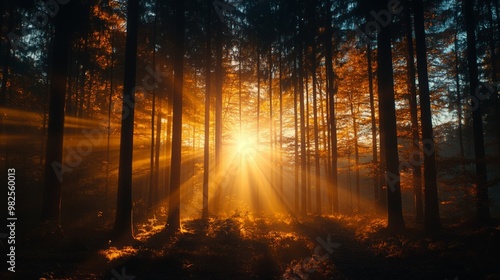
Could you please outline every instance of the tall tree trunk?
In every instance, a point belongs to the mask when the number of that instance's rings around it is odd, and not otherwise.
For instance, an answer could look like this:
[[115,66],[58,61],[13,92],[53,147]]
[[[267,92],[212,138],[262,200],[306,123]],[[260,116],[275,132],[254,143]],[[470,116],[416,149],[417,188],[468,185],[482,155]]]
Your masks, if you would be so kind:
[[[152,95],[153,101],[152,99],[151,122],[151,133],[150,156],[150,166],[149,189],[148,205],[148,209],[150,212],[155,205],[154,199],[157,194],[158,186],[154,185],[155,177],[154,165],[155,163],[155,125],[156,103],[156,87],[152,91]],[[155,15],[153,31],[152,46],[153,50],[152,59],[152,68],[156,70],[156,65],[155,61],[156,55],[156,28],[157,16]]]
[[139,15],[138,10],[139,5],[138,0],[129,0],[127,10],[127,31],[125,55],[125,66],[124,75],[122,121],[120,144],[120,151],[118,181],[117,206],[115,222],[113,230],[115,237],[129,240],[133,238],[132,191],[132,173],[133,151],[134,118],[135,96],[134,90],[136,83],[137,40]]
[[[168,197],[170,193],[171,171],[171,167],[172,145],[172,134],[173,124],[172,126],[173,118],[173,111],[174,89],[170,87],[167,93],[167,106],[166,137],[165,150],[166,156],[165,185],[164,190],[165,198],[164,196],[165,201],[169,201]],[[173,84],[173,75],[170,83]]]
[[[389,26],[381,29],[378,35],[378,53],[377,57],[378,61],[378,67],[377,71],[378,79],[379,103],[380,113],[379,111],[380,120],[381,134],[385,134],[381,138],[386,158],[385,165],[386,175],[388,183],[387,195],[388,207],[388,229],[397,231],[405,228],[405,225],[402,213],[402,207],[398,165],[399,165],[395,107],[393,69],[392,62],[391,35]],[[383,9],[386,5],[384,0],[377,1],[379,8]]]
[[[322,89],[320,85],[318,85],[319,91],[320,113],[321,124],[323,153],[324,152],[328,153],[326,156],[322,155],[323,161],[323,166],[325,182],[325,189],[323,193],[326,191],[327,195],[327,202],[330,203],[330,197],[329,193],[330,191],[329,176],[331,176],[329,163],[330,159],[329,154],[329,149],[328,144],[329,146],[328,123],[328,114],[327,110],[328,98],[324,98]],[[329,211],[332,208],[328,208]],[[327,206],[330,207],[330,205]]]
[[375,204],[379,203],[381,194],[380,192],[379,169],[378,155],[377,148],[377,129],[375,111],[375,105],[373,85],[372,59],[371,51],[372,51],[371,43],[367,43],[367,55],[368,73],[369,87],[370,107],[371,123],[372,145],[372,153],[373,175],[373,184],[374,198]]
[[[454,34],[454,55],[455,61],[455,80],[456,90],[457,104],[458,126],[458,137],[459,143],[460,157],[461,175],[464,176],[466,175],[465,164],[465,156],[463,134],[463,129],[462,102],[462,98],[460,88],[460,71],[459,67],[460,63],[459,54],[459,46],[458,35],[459,31],[458,28],[459,24],[458,15],[458,8],[455,13],[455,26],[456,26]],[[457,5],[458,7],[458,0]]]
[[299,213],[300,209],[299,196],[299,175],[300,167],[299,142],[299,127],[298,112],[297,108],[298,98],[297,63],[297,51],[294,51],[293,68],[293,94],[294,101],[293,99],[294,111],[294,153],[295,157],[294,182],[294,208],[296,213]]
[[275,190],[274,177],[275,169],[273,168],[274,164],[274,157],[273,134],[273,101],[272,78],[272,44],[269,45],[268,60],[268,79],[269,101],[269,133],[270,131],[269,138],[269,145],[270,151],[269,166],[272,168],[269,168],[269,177],[270,189]]
[[210,95],[211,87],[211,56],[212,52],[211,41],[211,30],[210,9],[208,9],[206,16],[206,36],[205,59],[205,116],[204,152],[204,164],[203,187],[203,198],[202,219],[207,221],[209,212],[209,183],[210,183],[209,179],[210,167],[209,169],[210,159],[210,111],[211,93]]
[[279,56],[279,63],[278,61],[279,67],[279,110],[280,114],[279,125],[279,164],[280,168],[279,175],[279,181],[280,199],[283,204],[284,200],[284,192],[283,188],[284,178],[283,155],[283,97],[282,76],[283,72],[282,65],[282,51],[280,47]]
[[[486,224],[490,222],[491,218],[488,202],[487,171],[485,159],[485,153],[481,105],[477,103],[477,108],[472,112],[475,156],[476,178],[477,221],[479,224]],[[467,34],[467,51],[468,71],[470,82],[471,95],[474,96],[476,90],[479,86],[477,61],[476,40],[475,35],[476,23],[474,15],[474,0],[464,0],[464,10]]]
[[113,85],[114,83],[113,79],[114,75],[114,38],[115,34],[113,29],[111,32],[111,52],[109,64],[110,64],[110,88],[108,100],[108,110],[107,131],[107,135],[106,158],[106,174],[105,197],[105,213],[107,213],[108,207],[108,195],[109,185],[110,149],[111,127],[111,117],[113,101],[112,101],[114,93]]
[[429,86],[427,67],[427,49],[425,39],[424,12],[424,5],[423,0],[417,0],[414,7],[416,48],[418,67],[418,75],[420,99],[421,120],[422,130],[422,137],[424,141],[424,182],[425,186],[424,190],[425,202],[424,221],[426,231],[434,231],[440,229],[439,205],[437,189],[436,166],[436,160],[435,155],[432,120]]
[[154,168],[154,173],[152,185],[154,186],[153,191],[153,207],[157,207],[159,202],[161,201],[160,196],[160,179],[159,181],[160,173],[160,156],[161,146],[162,122],[161,101],[160,96],[158,96],[158,111],[156,129],[156,142],[154,146],[155,147],[154,162],[155,163]]
[[183,74],[184,52],[184,1],[175,1],[175,29],[174,66],[174,75],[173,110],[172,146],[171,167],[168,216],[167,221],[167,227],[170,232],[178,232],[180,229],[180,197],[181,169],[182,129],[183,88]]
[[[417,95],[415,79],[415,72],[416,74],[414,59],[414,53],[412,29],[412,22],[410,10],[408,9],[405,14],[407,49],[407,79],[409,98],[409,103],[411,119],[412,139],[413,144],[412,147],[413,154],[419,155],[419,144],[420,140],[419,133],[418,112],[417,103]],[[415,220],[420,223],[422,222],[424,213],[423,208],[421,174],[421,164],[412,164],[412,180],[414,195],[415,216]]]
[[315,155],[314,153],[315,161],[315,176],[316,198],[316,213],[321,214],[322,205],[321,204],[321,192],[320,169],[319,141],[318,117],[318,113],[317,108],[318,107],[317,100],[317,84],[316,67],[316,47],[315,42],[312,42],[311,67],[312,80],[313,92],[313,114],[314,124],[313,122],[314,130],[314,135]]
[[[260,150],[260,93],[261,89],[260,78],[260,53],[258,43],[257,44],[256,50],[257,60],[256,68],[257,88],[257,112],[256,134],[256,141],[257,151],[259,154]],[[253,188],[254,208],[256,212],[260,212],[261,208],[260,201],[260,188],[259,184],[254,184]]]
[[307,214],[307,184],[306,171],[307,165],[306,161],[307,157],[306,144],[306,137],[305,118],[307,118],[305,113],[304,94],[304,87],[303,83],[304,79],[303,66],[303,53],[302,42],[299,41],[299,54],[298,61],[299,59],[298,72],[299,94],[300,118],[300,122],[301,154],[301,214],[303,215]]
[[[350,110],[352,119],[353,131],[354,148],[355,158],[355,177],[356,199],[356,208],[359,213],[360,209],[360,183],[359,162],[359,155],[358,140],[357,119],[356,115],[357,113],[357,109],[355,113],[354,108],[354,100],[353,96],[350,96]],[[351,93],[352,91],[354,89],[351,89]]]
[[217,213],[221,210],[221,200],[222,186],[221,184],[223,175],[222,168],[222,99],[223,77],[223,71],[222,58],[223,54],[222,29],[222,22],[218,20],[215,41],[215,57],[216,61],[215,76],[215,109],[215,156],[216,184],[214,208]]
[[325,57],[327,80],[327,90],[328,98],[330,130],[331,135],[330,137],[331,161],[331,173],[330,182],[332,190],[331,191],[331,198],[332,204],[330,210],[337,214],[339,210],[338,199],[338,169],[337,134],[337,132],[335,102],[334,72],[333,70],[332,45],[331,39],[333,35],[333,31],[331,25],[327,24],[326,47],[326,52]]
[[310,129],[309,118],[310,114],[309,91],[309,86],[307,68],[305,70],[306,73],[304,77],[305,87],[305,106],[306,110],[305,115],[305,120],[306,142],[306,161],[307,195],[307,209],[308,213],[312,212],[312,191],[311,186],[312,188],[311,177],[311,158],[310,160],[311,151],[310,138],[311,140]]
[[60,222],[61,206],[61,197],[63,174],[71,169],[64,164],[62,156],[63,152],[64,117],[64,109],[68,71],[68,58],[70,50],[71,32],[71,26],[65,22],[66,17],[72,12],[74,4],[66,6],[55,18],[54,28],[53,51],[52,61],[50,77],[51,81],[50,86],[49,115],[47,131],[47,144],[43,177],[43,196],[41,214],[41,219],[52,223],[59,227]]

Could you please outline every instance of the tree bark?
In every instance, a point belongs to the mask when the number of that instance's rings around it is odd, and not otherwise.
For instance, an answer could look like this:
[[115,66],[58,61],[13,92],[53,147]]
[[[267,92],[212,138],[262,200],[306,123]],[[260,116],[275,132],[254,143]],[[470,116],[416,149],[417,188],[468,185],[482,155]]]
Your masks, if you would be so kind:
[[[405,13],[406,25],[407,55],[407,79],[409,99],[410,114],[411,118],[412,140],[412,150],[414,154],[419,154],[419,144],[420,140],[419,133],[418,112],[417,103],[417,95],[415,79],[416,70],[415,72],[414,53],[412,27],[412,22],[410,10],[408,9]],[[419,223],[423,221],[424,214],[422,197],[421,166],[420,164],[412,164],[412,181],[414,194],[415,220]]]
[[[485,151],[484,142],[483,125],[481,109],[482,109],[481,104],[473,104],[477,107],[472,113],[475,159],[476,179],[475,177],[476,185],[477,219],[478,224],[486,224],[490,222],[491,218],[488,202],[487,171],[485,159]],[[474,96],[476,90],[479,86],[477,59],[476,40],[475,35],[476,23],[474,15],[474,0],[464,0],[464,10],[467,35],[467,51],[468,71],[470,83],[471,96]]]
[[[392,62],[391,35],[389,27],[381,28],[378,37],[378,53],[377,57],[378,61],[378,67],[377,71],[378,79],[379,103],[379,110],[381,134],[386,134],[381,137],[386,159],[385,164],[386,176],[388,183],[387,193],[388,209],[388,227],[390,230],[397,231],[404,229],[405,225],[402,213],[402,208],[399,169],[398,146],[396,126],[396,118],[395,107],[393,69]],[[385,1],[379,0],[377,5],[382,9],[385,5]]]
[[60,224],[62,183],[64,172],[70,169],[63,163],[63,145],[64,123],[65,116],[64,109],[67,81],[69,69],[68,69],[71,35],[71,26],[66,24],[64,13],[67,13],[66,16],[72,11],[73,5],[68,6],[55,17],[54,29],[53,52],[52,61],[50,77],[51,81],[50,86],[49,115],[47,131],[47,144],[44,167],[43,196],[41,215],[42,221],[48,221],[58,225]]
[[176,21],[174,40],[175,40],[174,55],[174,75],[173,110],[172,146],[170,185],[168,214],[167,223],[168,231],[172,233],[180,231],[180,200],[181,170],[182,130],[182,120],[183,98],[183,74],[184,52],[184,1],[175,1],[175,23]]

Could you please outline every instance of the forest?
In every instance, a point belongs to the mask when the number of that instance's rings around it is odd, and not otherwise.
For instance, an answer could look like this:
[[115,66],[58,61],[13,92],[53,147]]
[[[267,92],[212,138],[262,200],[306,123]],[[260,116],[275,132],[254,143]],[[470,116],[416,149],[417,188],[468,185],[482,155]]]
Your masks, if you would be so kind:
[[185,0],[2,0],[0,7],[0,173],[5,227],[0,228],[0,247],[3,263],[0,279],[123,280],[158,279],[500,279],[500,2],[496,0]]

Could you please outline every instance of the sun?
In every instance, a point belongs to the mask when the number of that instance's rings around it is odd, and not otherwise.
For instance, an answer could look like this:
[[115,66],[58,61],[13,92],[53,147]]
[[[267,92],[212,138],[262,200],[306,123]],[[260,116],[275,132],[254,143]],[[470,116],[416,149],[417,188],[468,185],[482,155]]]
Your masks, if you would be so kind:
[[235,136],[234,141],[234,150],[237,154],[242,156],[245,157],[251,157],[256,154],[256,138],[255,136],[250,134],[251,133],[239,133]]

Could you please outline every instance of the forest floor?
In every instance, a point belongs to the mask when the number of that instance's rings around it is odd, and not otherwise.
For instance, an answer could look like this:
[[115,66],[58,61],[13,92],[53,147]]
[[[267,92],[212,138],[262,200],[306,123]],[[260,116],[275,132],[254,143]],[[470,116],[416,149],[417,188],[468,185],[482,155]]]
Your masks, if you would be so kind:
[[[392,234],[387,231],[384,219],[366,216],[311,216],[296,218],[289,215],[254,216],[250,213],[237,213],[225,218],[210,218],[208,223],[198,219],[182,221],[182,232],[174,236],[167,236],[159,220],[153,219],[136,230],[136,242],[127,246],[120,246],[110,243],[107,230],[66,228],[63,236],[57,240],[49,234],[32,229],[32,237],[22,241],[17,247],[16,272],[17,279],[104,279],[108,280],[173,279],[442,279],[500,279],[500,227],[497,221],[496,226],[476,228],[462,225],[448,226],[439,234],[423,235],[422,230],[409,227],[403,234]],[[12,273],[1,272],[0,279],[14,279]]]

